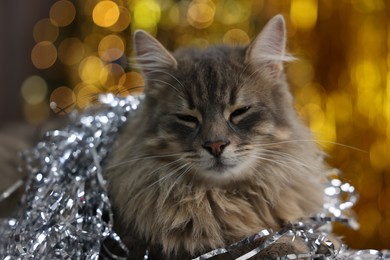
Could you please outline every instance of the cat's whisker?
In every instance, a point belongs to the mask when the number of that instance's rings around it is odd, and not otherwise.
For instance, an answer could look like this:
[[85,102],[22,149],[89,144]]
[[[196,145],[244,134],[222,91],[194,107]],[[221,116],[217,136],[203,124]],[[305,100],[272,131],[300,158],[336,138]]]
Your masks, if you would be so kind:
[[174,172],[175,175],[178,171],[183,170],[181,173],[180,172],[174,182],[165,193],[166,193],[162,201],[165,202],[168,198],[171,193],[171,192],[176,185],[178,185],[182,178],[183,180],[184,178],[184,177],[187,173],[191,171],[192,167],[191,163],[187,163],[182,166],[184,167],[180,167],[180,169]]
[[[153,187],[153,186],[158,184],[162,184],[167,180],[171,178],[172,176],[177,174],[177,172],[178,172],[189,165],[191,163],[185,163],[177,168],[167,173],[168,172],[163,173],[166,175],[162,177],[157,179],[157,180],[147,187],[149,188]],[[179,163],[180,160],[176,160],[176,161],[170,163],[159,168],[160,169],[155,170],[151,173],[149,174],[153,174],[158,171],[162,169],[170,166],[174,164],[175,163]]]
[[173,153],[171,154],[153,155],[149,154],[145,154],[135,158],[128,160],[106,167],[107,171],[108,170],[122,166],[126,166],[128,164],[136,161],[152,159],[162,159],[167,158],[174,157],[182,155],[182,153]]
[[[314,167],[309,164],[294,156],[290,154],[277,151],[269,150],[263,150],[267,155],[271,155],[280,158],[277,158],[279,162],[284,162],[286,163],[293,164],[304,167],[310,170],[315,170],[312,168]],[[264,156],[264,153],[262,153],[260,154]]]
[[180,95],[181,95],[181,92],[173,85],[168,82],[162,80],[154,79],[147,79],[150,81],[158,82],[169,86],[173,89]]
[[256,159],[265,161],[273,163],[281,166],[286,167],[289,165],[287,164],[295,164],[295,165],[297,164],[289,161],[281,160],[280,160],[269,158],[263,156],[257,155],[251,155],[251,157]]
[[180,83],[180,86],[184,89],[186,89],[180,80],[172,74],[166,71],[162,70],[155,70],[152,72],[157,72],[165,74],[169,76],[175,80],[179,85]]
[[263,147],[266,146],[273,146],[283,144],[293,143],[302,142],[324,143],[332,144],[354,150],[360,152],[367,153],[367,151],[360,149],[356,147],[336,142],[326,140],[308,139],[294,139],[290,140],[281,141],[269,142],[265,142],[255,143],[252,145],[257,146]]

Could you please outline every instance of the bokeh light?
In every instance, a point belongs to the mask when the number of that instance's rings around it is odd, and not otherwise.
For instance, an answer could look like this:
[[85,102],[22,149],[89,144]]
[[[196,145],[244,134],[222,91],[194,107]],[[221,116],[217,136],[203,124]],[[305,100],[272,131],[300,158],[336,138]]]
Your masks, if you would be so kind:
[[125,44],[122,38],[114,34],[110,34],[110,35],[105,36],[100,42],[98,46],[98,51],[100,58],[104,61],[113,61],[118,59],[124,54],[125,48]]
[[25,102],[31,105],[36,105],[40,103],[44,102],[48,92],[48,87],[46,82],[42,77],[35,75],[33,75],[24,80],[24,81],[21,87],[21,92],[23,99],[24,97]]
[[250,39],[248,35],[244,30],[238,29],[231,29],[224,34],[223,39],[222,38],[223,43],[231,45],[245,45],[250,43]]
[[97,3],[93,10],[92,16],[94,21],[96,25],[103,27],[108,27],[112,26],[118,21],[120,14],[120,10],[118,6],[115,2],[106,0],[108,1],[102,1]]
[[79,75],[82,81],[89,84],[100,83],[105,84],[106,72],[104,68],[104,64],[102,60],[97,57],[93,56],[89,56],[82,61],[79,66]]
[[79,63],[83,58],[85,53],[84,44],[77,38],[71,37],[73,38],[68,38],[64,40],[59,44],[58,51],[58,57],[60,61],[66,65],[73,65]]
[[207,27],[211,25],[214,19],[215,13],[215,4],[210,0],[197,0],[192,2],[191,3],[187,12],[187,19],[189,23],[190,24],[194,27],[198,29],[206,28]]
[[50,10],[50,17],[54,23],[58,25],[59,26],[66,26],[72,23],[75,18],[76,14],[76,11],[75,7],[71,1],[65,0],[59,0],[53,4]]
[[120,94],[125,96],[134,93],[139,93],[143,91],[144,84],[144,80],[143,78],[139,73],[132,71],[133,72],[128,72],[120,77],[118,84],[119,82],[118,90],[119,94]]
[[291,9],[290,13],[291,17],[292,20],[299,29],[308,30],[312,29],[315,25],[317,20],[318,5],[317,0],[291,0]]
[[58,26],[53,24],[51,20],[47,18],[46,18],[39,21],[34,25],[33,34],[34,39],[37,43],[42,41],[46,41],[53,42],[58,38],[59,32]]
[[101,91],[99,88],[94,85],[85,83],[80,83],[75,86],[74,90],[76,97],[77,103],[77,107],[80,108],[84,108],[95,101],[98,95]]
[[134,27],[147,30],[149,31],[153,31],[157,25],[160,20],[161,14],[161,10],[159,5],[156,1],[152,0],[145,0],[143,1],[137,1],[134,7],[134,11],[133,15],[134,19]]
[[32,34],[36,44],[31,51],[31,61],[40,73],[25,80],[21,87],[21,95],[25,103],[24,112],[28,122],[37,123],[57,114],[65,114],[76,108],[84,108],[95,101],[100,93],[111,92],[124,96],[142,91],[144,84],[142,76],[127,58],[133,56],[132,33],[137,29],[143,29],[153,34],[169,50],[188,45],[203,47],[215,43],[223,43],[231,45],[246,44],[257,35],[268,20],[276,14],[284,14],[288,31],[288,51],[298,59],[286,65],[286,71],[298,112],[314,133],[315,141],[330,155],[326,158],[330,166],[341,169],[344,178],[352,183],[360,194],[360,200],[355,208],[362,227],[358,232],[336,225],[335,230],[344,237],[347,243],[354,248],[390,248],[390,156],[388,152],[390,145],[390,20],[388,16],[390,2],[382,0],[346,0],[342,1],[296,0],[277,1],[265,0],[190,0],[186,1],[136,0],[92,0],[76,1],[58,0],[53,2],[48,17],[41,19],[35,24]]
[[31,55],[31,59],[35,67],[39,69],[45,69],[51,67],[55,62],[57,58],[57,50],[53,43],[52,43],[48,41],[43,41],[38,43],[37,43],[32,50]]
[[109,27],[110,30],[114,32],[119,32],[123,31],[129,26],[131,21],[131,17],[129,12],[128,9],[125,8],[121,6],[119,8],[119,16],[117,20],[113,25]]
[[50,98],[50,106],[54,112],[55,113],[59,115],[65,115],[71,112],[75,106],[76,104],[76,96],[73,91],[73,90],[67,87],[61,86],[62,87],[58,87],[51,93]]

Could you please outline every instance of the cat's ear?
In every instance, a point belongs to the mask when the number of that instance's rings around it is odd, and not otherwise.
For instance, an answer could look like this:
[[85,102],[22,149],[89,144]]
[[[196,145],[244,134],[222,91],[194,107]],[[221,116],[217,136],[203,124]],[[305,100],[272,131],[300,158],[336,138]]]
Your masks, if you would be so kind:
[[254,66],[260,70],[268,75],[274,76],[278,76],[283,70],[283,61],[289,61],[294,60],[294,58],[286,54],[286,30],[285,21],[282,15],[276,15],[267,23],[261,32],[254,40],[249,47],[247,53],[247,61]]
[[177,63],[174,57],[164,48],[160,42],[159,42],[153,37],[148,33],[142,30],[136,30],[134,34],[134,48],[138,64],[143,73],[145,77],[151,72],[155,72],[168,69],[174,69],[177,67]]

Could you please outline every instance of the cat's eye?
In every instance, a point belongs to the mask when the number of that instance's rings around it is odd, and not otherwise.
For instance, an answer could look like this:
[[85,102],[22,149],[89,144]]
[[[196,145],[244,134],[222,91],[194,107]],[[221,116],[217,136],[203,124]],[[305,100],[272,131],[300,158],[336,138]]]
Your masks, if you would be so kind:
[[231,119],[232,118],[235,117],[242,115],[247,112],[250,108],[250,106],[244,106],[246,107],[242,107],[238,109],[237,109],[230,114]]
[[191,123],[198,123],[198,119],[196,117],[189,115],[178,114],[176,115],[178,119],[184,122]]

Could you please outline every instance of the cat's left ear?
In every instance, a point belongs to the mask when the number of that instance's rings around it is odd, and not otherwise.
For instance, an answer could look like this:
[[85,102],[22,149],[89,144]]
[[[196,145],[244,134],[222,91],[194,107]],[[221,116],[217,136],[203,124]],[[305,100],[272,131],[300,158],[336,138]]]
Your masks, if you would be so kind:
[[290,61],[295,59],[290,56],[286,55],[286,30],[285,21],[282,15],[275,15],[266,25],[261,32],[255,39],[251,44],[248,49],[246,58],[249,63],[253,65],[257,68],[262,72],[272,76],[279,76],[283,69],[283,61]]
[[137,30],[134,34],[134,47],[137,61],[142,71],[146,77],[150,72],[154,72],[163,70],[168,69],[175,69],[177,66],[177,62],[173,56],[164,48],[162,44],[145,31],[141,30]]

